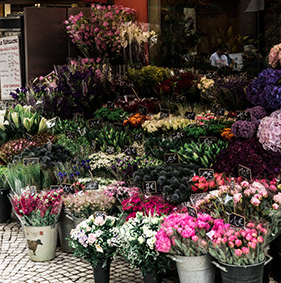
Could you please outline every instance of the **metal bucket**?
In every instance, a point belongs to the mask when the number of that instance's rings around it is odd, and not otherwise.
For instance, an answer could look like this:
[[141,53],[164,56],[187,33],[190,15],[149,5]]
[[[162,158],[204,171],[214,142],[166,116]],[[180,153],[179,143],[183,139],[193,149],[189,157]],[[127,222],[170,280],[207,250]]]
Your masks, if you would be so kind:
[[172,256],[172,259],[176,261],[177,268],[179,277],[181,283],[215,283],[215,269],[213,265],[211,264],[211,260],[209,255],[203,255],[201,256],[188,257],[186,256]]

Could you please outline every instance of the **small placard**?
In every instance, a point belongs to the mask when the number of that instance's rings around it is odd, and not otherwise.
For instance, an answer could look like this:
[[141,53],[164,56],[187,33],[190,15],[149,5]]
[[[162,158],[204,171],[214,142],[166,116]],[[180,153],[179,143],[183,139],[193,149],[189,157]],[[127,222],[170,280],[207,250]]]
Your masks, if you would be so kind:
[[74,188],[72,184],[63,183],[61,186],[61,187],[65,193],[70,193],[74,194],[75,192]]
[[98,190],[99,188],[99,183],[96,181],[88,181],[90,182],[86,182],[86,190]]
[[134,67],[137,71],[138,70],[142,69],[142,64],[140,63],[138,63],[134,65]]
[[98,211],[94,212],[94,218],[101,217],[104,219],[106,218],[107,214],[105,211]]
[[216,112],[218,108],[218,106],[216,105],[212,105],[211,109],[211,113],[217,114],[216,113]]
[[196,115],[195,112],[191,112],[187,111],[185,113],[185,118],[192,120],[195,120]]
[[184,139],[185,138],[185,134],[182,132],[174,132],[176,133],[172,133],[172,139],[176,140],[179,139]]
[[215,113],[215,115],[220,116],[224,116],[225,114],[225,109],[223,108],[218,107]]
[[57,190],[61,189],[61,185],[51,185],[50,188],[50,190]]
[[138,113],[145,115],[147,115],[148,111],[148,107],[142,105],[138,105]]
[[199,171],[199,175],[200,177],[204,177],[207,181],[214,180],[214,171],[213,169],[205,168],[200,168]]
[[157,192],[157,183],[154,181],[145,181],[144,184],[144,189],[145,193],[150,194],[156,194]]
[[232,179],[230,182],[230,189],[233,190],[235,189],[235,180]]
[[124,131],[125,129],[124,125],[121,123],[114,123],[113,125],[115,129],[115,130],[120,131]]
[[247,180],[250,181],[252,180],[252,173],[251,169],[245,166],[239,164],[238,167],[238,174],[241,178],[242,177]]
[[71,131],[66,131],[65,134],[68,139],[75,140],[76,136],[75,132]]
[[234,227],[239,228],[244,228],[245,226],[245,217],[235,213],[231,213],[229,216],[229,224]]
[[29,188],[31,195],[35,195],[37,192],[36,186],[30,186]]
[[183,104],[186,102],[186,97],[182,95],[175,93],[173,93],[171,98],[171,102],[172,101],[176,103]]
[[135,147],[127,146],[129,147],[125,147],[124,152],[126,155],[131,156],[137,156],[137,148]]
[[209,194],[206,192],[203,193],[193,194],[190,196],[190,201],[192,205],[196,206],[197,201],[202,200]]
[[170,110],[168,109],[161,109],[160,114],[160,119],[162,119],[169,118],[170,114]]
[[115,108],[115,103],[113,102],[107,102],[106,105],[106,107],[111,109]]
[[207,144],[205,145],[209,146],[213,144],[217,143],[217,137],[207,136],[200,136],[199,138],[199,142],[203,144]]
[[252,117],[251,112],[247,111],[239,111],[235,112],[237,113],[237,120],[248,121],[252,121]]
[[142,142],[143,140],[143,134],[141,133],[136,133],[138,134],[134,134],[134,141],[138,141],[137,142],[139,141]]
[[178,154],[176,153],[167,153],[169,154],[164,154],[164,159],[167,165],[168,164],[180,164],[180,158]]
[[188,214],[192,217],[197,218],[197,209],[193,207],[189,206],[187,206],[187,210]]
[[29,158],[23,158],[23,164],[26,165],[33,164],[31,165],[38,164],[40,163],[40,161],[38,157],[31,157]]
[[88,120],[88,127],[91,129],[99,128],[103,127],[103,119],[101,118],[97,118],[99,119],[92,119]]
[[115,151],[114,148],[115,147],[107,146],[106,151],[106,153],[111,155],[114,154]]

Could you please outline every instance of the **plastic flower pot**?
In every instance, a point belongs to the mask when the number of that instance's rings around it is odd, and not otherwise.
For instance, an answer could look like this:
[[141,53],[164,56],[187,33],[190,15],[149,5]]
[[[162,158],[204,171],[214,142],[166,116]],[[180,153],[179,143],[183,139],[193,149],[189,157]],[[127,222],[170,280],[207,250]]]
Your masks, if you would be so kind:
[[58,232],[58,224],[50,226],[24,226],[25,236],[26,236],[29,258],[33,261],[41,262],[46,261],[52,260],[56,255],[57,240]]
[[0,189],[0,223],[4,223],[9,220],[11,216],[11,212],[12,208],[10,201],[8,197],[9,191],[9,189]]
[[94,275],[94,279],[95,283],[109,283],[110,275],[110,268],[111,260],[109,259],[108,258],[104,267],[104,260],[100,261],[95,267],[93,266]]
[[213,264],[221,270],[222,283],[241,283],[245,282],[250,283],[262,283],[263,281],[264,266],[268,264],[272,259],[272,257],[268,256],[268,259],[260,263],[255,264],[251,265],[241,266],[227,264],[225,263],[212,261]]
[[161,276],[162,278],[161,274],[154,272],[149,272],[145,274],[144,277],[144,283],[161,283],[162,279]]

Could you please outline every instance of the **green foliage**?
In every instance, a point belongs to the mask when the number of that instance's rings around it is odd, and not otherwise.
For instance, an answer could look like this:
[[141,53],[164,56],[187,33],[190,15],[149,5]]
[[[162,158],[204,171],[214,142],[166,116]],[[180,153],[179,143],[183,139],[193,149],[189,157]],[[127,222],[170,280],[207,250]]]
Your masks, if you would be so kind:
[[85,120],[79,117],[77,120],[72,120],[64,119],[66,120],[58,119],[54,130],[56,134],[62,134],[66,132],[64,131],[72,131],[76,133],[77,133],[79,129],[82,130],[85,125]]
[[0,189],[4,189],[9,187],[8,186],[6,179],[7,167],[3,166],[0,166]]
[[128,114],[128,113],[123,110],[122,108],[118,108],[110,109],[106,107],[103,107],[93,113],[93,118],[97,119],[102,117],[103,121],[113,122],[122,122],[127,118]]

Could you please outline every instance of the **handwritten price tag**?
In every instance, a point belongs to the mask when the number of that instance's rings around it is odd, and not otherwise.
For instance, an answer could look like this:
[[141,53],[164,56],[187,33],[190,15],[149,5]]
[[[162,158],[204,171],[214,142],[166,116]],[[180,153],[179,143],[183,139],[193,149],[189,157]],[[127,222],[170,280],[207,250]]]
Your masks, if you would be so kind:
[[23,160],[23,164],[26,165],[33,164],[31,165],[39,164],[40,162],[38,157],[34,157],[30,158],[24,158]]
[[209,146],[213,144],[217,143],[217,139],[216,137],[208,136],[200,136],[199,138],[199,142],[203,144],[207,144],[205,145]]
[[229,216],[229,224],[234,227],[239,228],[244,228],[245,226],[245,217],[235,213],[231,213]]
[[135,147],[125,147],[124,152],[126,155],[131,156],[136,156],[137,154],[137,148]]
[[145,181],[144,184],[144,189],[145,193],[150,194],[156,194],[157,192],[157,185],[155,181]]
[[96,181],[88,181],[90,182],[86,182],[86,190],[98,190],[99,188],[99,183]]
[[64,182],[61,186],[64,192],[67,193],[73,193],[71,194],[75,193],[75,191],[73,185],[65,183]]
[[141,141],[139,142],[143,141],[143,134],[142,133],[138,133],[134,135],[134,141]]
[[176,153],[167,153],[169,154],[164,154],[164,159],[167,165],[168,164],[180,164],[180,158],[178,154]]
[[103,127],[103,119],[101,118],[97,118],[99,119],[92,119],[88,120],[88,126],[90,129],[99,128]]
[[168,109],[162,109],[160,112],[160,119],[164,119],[169,117],[170,115],[170,110]]
[[245,178],[247,180],[251,181],[252,179],[252,173],[251,169],[245,166],[239,164],[238,167],[238,175],[241,177]]
[[75,132],[71,131],[66,131],[65,134],[68,139],[75,140],[76,136]]
[[187,210],[188,214],[192,217],[197,218],[197,209],[193,207],[189,206],[187,206]]
[[199,175],[200,177],[204,177],[206,180],[211,181],[209,180],[214,180],[214,171],[213,169],[205,168],[200,168],[199,171]]
[[252,121],[252,116],[250,112],[248,111],[239,111],[235,112],[237,113],[237,120],[248,121]]
[[171,102],[172,101],[176,103],[183,104],[186,102],[186,97],[176,93],[173,93],[171,98]]
[[191,112],[187,111],[185,113],[185,118],[192,120],[195,120],[196,115],[195,112]]
[[106,153],[109,154],[114,154],[114,147],[109,147],[109,145],[106,149]]

